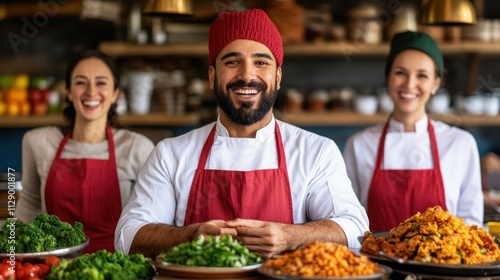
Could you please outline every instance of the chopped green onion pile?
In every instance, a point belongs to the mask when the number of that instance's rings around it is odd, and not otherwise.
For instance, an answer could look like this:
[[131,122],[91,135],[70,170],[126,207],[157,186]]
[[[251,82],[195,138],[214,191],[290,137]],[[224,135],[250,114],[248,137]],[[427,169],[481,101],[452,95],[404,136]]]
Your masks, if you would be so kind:
[[251,252],[240,242],[239,242],[228,235],[226,236],[208,236],[208,239],[201,235],[197,240],[183,243],[173,247],[168,251],[160,254],[160,258],[164,261],[170,263],[182,265],[193,266],[220,267],[241,267],[261,263],[261,258],[255,253]]

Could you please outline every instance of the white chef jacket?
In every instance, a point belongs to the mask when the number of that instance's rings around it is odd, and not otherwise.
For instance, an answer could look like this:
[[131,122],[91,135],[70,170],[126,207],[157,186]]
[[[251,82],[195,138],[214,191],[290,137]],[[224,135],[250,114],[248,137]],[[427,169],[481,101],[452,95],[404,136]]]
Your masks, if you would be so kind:
[[[128,252],[135,235],[142,226],[151,223],[162,223],[180,227],[184,222],[187,202],[202,148],[212,128],[216,125],[215,139],[206,164],[207,169],[231,170],[246,171],[260,169],[275,169],[278,165],[275,134],[275,120],[273,116],[272,122],[258,131],[255,138],[231,138],[224,126],[218,121],[177,137],[165,139],[156,146],[141,171],[131,197],[124,209],[116,229],[115,240],[115,249]],[[359,248],[360,244],[357,238],[368,230],[368,220],[365,210],[360,204],[353,191],[345,169],[345,163],[337,146],[332,140],[304,130],[278,120],[283,142],[292,198],[294,224],[301,224],[309,221],[327,218],[339,224],[347,236],[349,247]]]
[[[442,122],[431,120],[435,133],[442,175],[445,191],[446,209],[452,214],[462,218],[466,224],[483,226],[483,213],[484,209],[481,185],[480,162],[476,141],[470,133],[459,128],[450,126]],[[416,123],[416,132],[404,132],[404,125],[391,117],[385,141],[385,150],[381,169],[428,169],[433,168],[432,155],[428,130],[428,116],[426,115]],[[345,147],[344,154],[348,175],[352,182],[353,188],[362,205],[366,208],[370,183],[372,178],[380,138],[384,125],[376,125],[357,133],[349,138]]]

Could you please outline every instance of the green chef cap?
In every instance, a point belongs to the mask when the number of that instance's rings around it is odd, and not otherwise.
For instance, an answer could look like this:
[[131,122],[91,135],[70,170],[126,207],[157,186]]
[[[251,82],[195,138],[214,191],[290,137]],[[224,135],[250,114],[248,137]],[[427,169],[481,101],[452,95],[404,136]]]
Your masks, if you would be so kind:
[[428,35],[424,33],[417,32],[411,31],[405,31],[394,35],[393,40],[392,38],[390,53],[387,59],[386,64],[385,72],[387,76],[391,68],[395,58],[398,54],[408,49],[415,49],[425,53],[433,59],[436,64],[438,68],[440,77],[443,77],[444,66],[444,62],[442,54],[435,41]]

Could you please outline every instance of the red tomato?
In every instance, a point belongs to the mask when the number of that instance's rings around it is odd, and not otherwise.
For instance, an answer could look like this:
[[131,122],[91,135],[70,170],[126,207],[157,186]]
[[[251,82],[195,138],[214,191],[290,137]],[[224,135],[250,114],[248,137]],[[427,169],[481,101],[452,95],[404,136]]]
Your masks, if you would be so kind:
[[15,278],[18,279],[24,279],[25,275],[26,275],[23,267],[22,267],[17,268],[16,266],[15,273]]
[[41,279],[36,275],[32,275],[34,276],[26,276],[21,280],[37,280]]
[[6,265],[4,264],[0,266],[0,275],[5,279],[14,279],[15,275],[15,271],[12,269],[10,269],[10,265]]
[[40,274],[39,272],[38,276],[44,276],[49,273],[51,268],[47,265],[43,264],[36,264],[40,269]]
[[54,266],[55,265],[59,265],[60,263],[60,259],[56,256],[50,256],[45,259],[44,264],[49,266],[50,267]]
[[40,268],[38,266],[29,264],[27,267],[25,264],[24,269],[24,270],[26,277],[29,276],[35,276],[39,275],[40,271]]

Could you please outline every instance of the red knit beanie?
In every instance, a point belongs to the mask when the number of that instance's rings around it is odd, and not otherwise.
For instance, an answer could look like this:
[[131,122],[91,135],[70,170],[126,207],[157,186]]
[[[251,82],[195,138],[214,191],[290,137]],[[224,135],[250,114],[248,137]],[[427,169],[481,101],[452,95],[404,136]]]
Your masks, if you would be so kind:
[[230,43],[238,39],[247,39],[256,41],[265,45],[269,48],[277,62],[278,67],[282,65],[283,57],[283,48],[281,36],[277,28],[263,10],[259,9],[253,9],[240,12],[223,12],[219,14],[210,27],[209,36],[209,61],[210,65],[214,65],[216,57],[223,48]]

